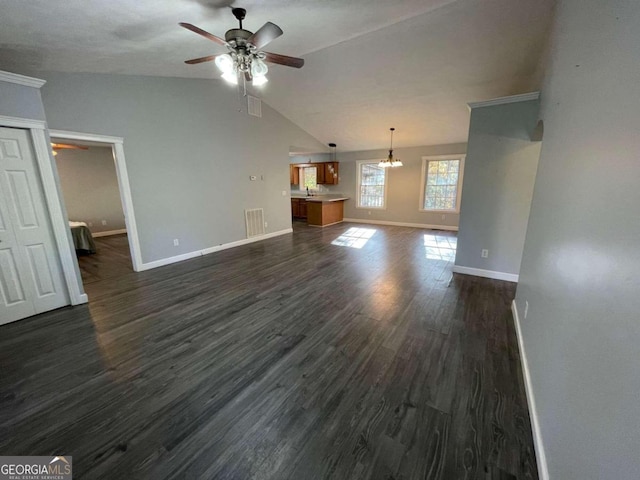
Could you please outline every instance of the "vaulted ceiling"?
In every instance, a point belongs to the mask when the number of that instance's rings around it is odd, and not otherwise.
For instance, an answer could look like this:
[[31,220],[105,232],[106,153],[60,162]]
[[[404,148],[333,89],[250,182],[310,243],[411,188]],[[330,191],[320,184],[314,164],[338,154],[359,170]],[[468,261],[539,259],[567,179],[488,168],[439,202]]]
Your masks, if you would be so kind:
[[237,24],[228,6],[240,6],[248,9],[244,27],[254,31],[268,20],[280,25],[285,34],[271,43],[266,50],[305,58],[306,64],[301,70],[271,66],[268,84],[254,93],[322,142],[337,142],[339,151],[384,148],[388,145],[388,127],[395,126],[397,147],[466,142],[469,114],[465,103],[539,89],[541,63],[555,0],[273,0],[69,0],[3,0],[0,35],[0,69],[28,74],[51,70],[60,71],[152,75],[179,77],[220,78],[212,63],[190,66],[182,62],[187,59],[221,52],[225,49],[177,26],[180,21],[192,23],[219,36]]

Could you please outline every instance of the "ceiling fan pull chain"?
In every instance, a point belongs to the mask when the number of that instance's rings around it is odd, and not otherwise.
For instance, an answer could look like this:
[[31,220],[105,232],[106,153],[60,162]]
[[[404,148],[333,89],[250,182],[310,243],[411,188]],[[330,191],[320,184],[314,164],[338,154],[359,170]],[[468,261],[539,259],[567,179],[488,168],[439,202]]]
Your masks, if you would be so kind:
[[241,86],[239,82],[237,85],[237,94],[238,112],[241,113],[242,113],[243,100],[243,96],[241,94]]

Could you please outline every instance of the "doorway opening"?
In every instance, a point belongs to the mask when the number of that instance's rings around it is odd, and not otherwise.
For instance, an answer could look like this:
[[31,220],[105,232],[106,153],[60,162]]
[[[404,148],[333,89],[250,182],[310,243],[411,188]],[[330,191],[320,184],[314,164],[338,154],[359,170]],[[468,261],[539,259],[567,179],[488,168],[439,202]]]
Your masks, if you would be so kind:
[[80,276],[85,287],[104,279],[115,278],[140,269],[139,246],[121,138],[51,130],[50,136],[59,178],[63,202],[66,208],[68,225],[76,252]]

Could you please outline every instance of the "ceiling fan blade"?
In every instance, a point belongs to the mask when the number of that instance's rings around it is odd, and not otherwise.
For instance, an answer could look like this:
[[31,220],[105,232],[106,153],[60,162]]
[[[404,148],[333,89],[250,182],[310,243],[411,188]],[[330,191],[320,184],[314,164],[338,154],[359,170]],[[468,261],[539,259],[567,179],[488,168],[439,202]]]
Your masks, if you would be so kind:
[[262,52],[266,55],[264,59],[268,62],[274,63],[296,68],[301,68],[304,64],[304,59],[293,57],[267,52]]
[[207,56],[189,60],[185,61],[186,64],[190,64],[190,65],[202,63],[211,61],[215,59],[218,55],[209,55],[211,56]]
[[55,143],[51,143],[52,149],[72,149],[87,150],[90,148],[89,147],[77,145],[69,144]]
[[248,38],[247,42],[253,44],[259,49],[265,46],[269,43],[283,34],[283,32],[278,26],[271,22],[267,22],[257,31],[250,37]]
[[214,35],[201,29],[200,28],[188,23],[180,22],[179,25],[210,40],[221,45],[226,45],[226,41],[221,38]]

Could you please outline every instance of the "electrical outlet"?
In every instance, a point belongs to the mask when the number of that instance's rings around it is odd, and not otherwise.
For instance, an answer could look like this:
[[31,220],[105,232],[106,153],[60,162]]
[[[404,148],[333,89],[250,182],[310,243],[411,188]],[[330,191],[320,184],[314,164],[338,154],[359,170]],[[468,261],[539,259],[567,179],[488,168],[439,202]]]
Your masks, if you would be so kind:
[[286,190],[282,190],[282,196],[287,196],[287,192]]
[[484,258],[488,258],[489,254],[489,253],[488,249],[482,249],[481,253],[481,257]]
[[103,219],[101,223],[102,223],[103,226],[107,225],[107,221]]
[[88,226],[91,227],[93,226],[93,222],[88,222]]
[[179,246],[179,239],[174,239],[173,241],[173,245],[175,246]]
[[441,219],[444,221],[446,219],[446,215],[444,214],[442,214]]
[[529,306],[528,301],[525,301],[524,318],[526,319],[528,314],[528,310]]
[[268,226],[268,224],[266,220],[264,223],[265,230]]
[[255,181],[257,180],[257,176],[253,175],[250,176],[250,181]]

